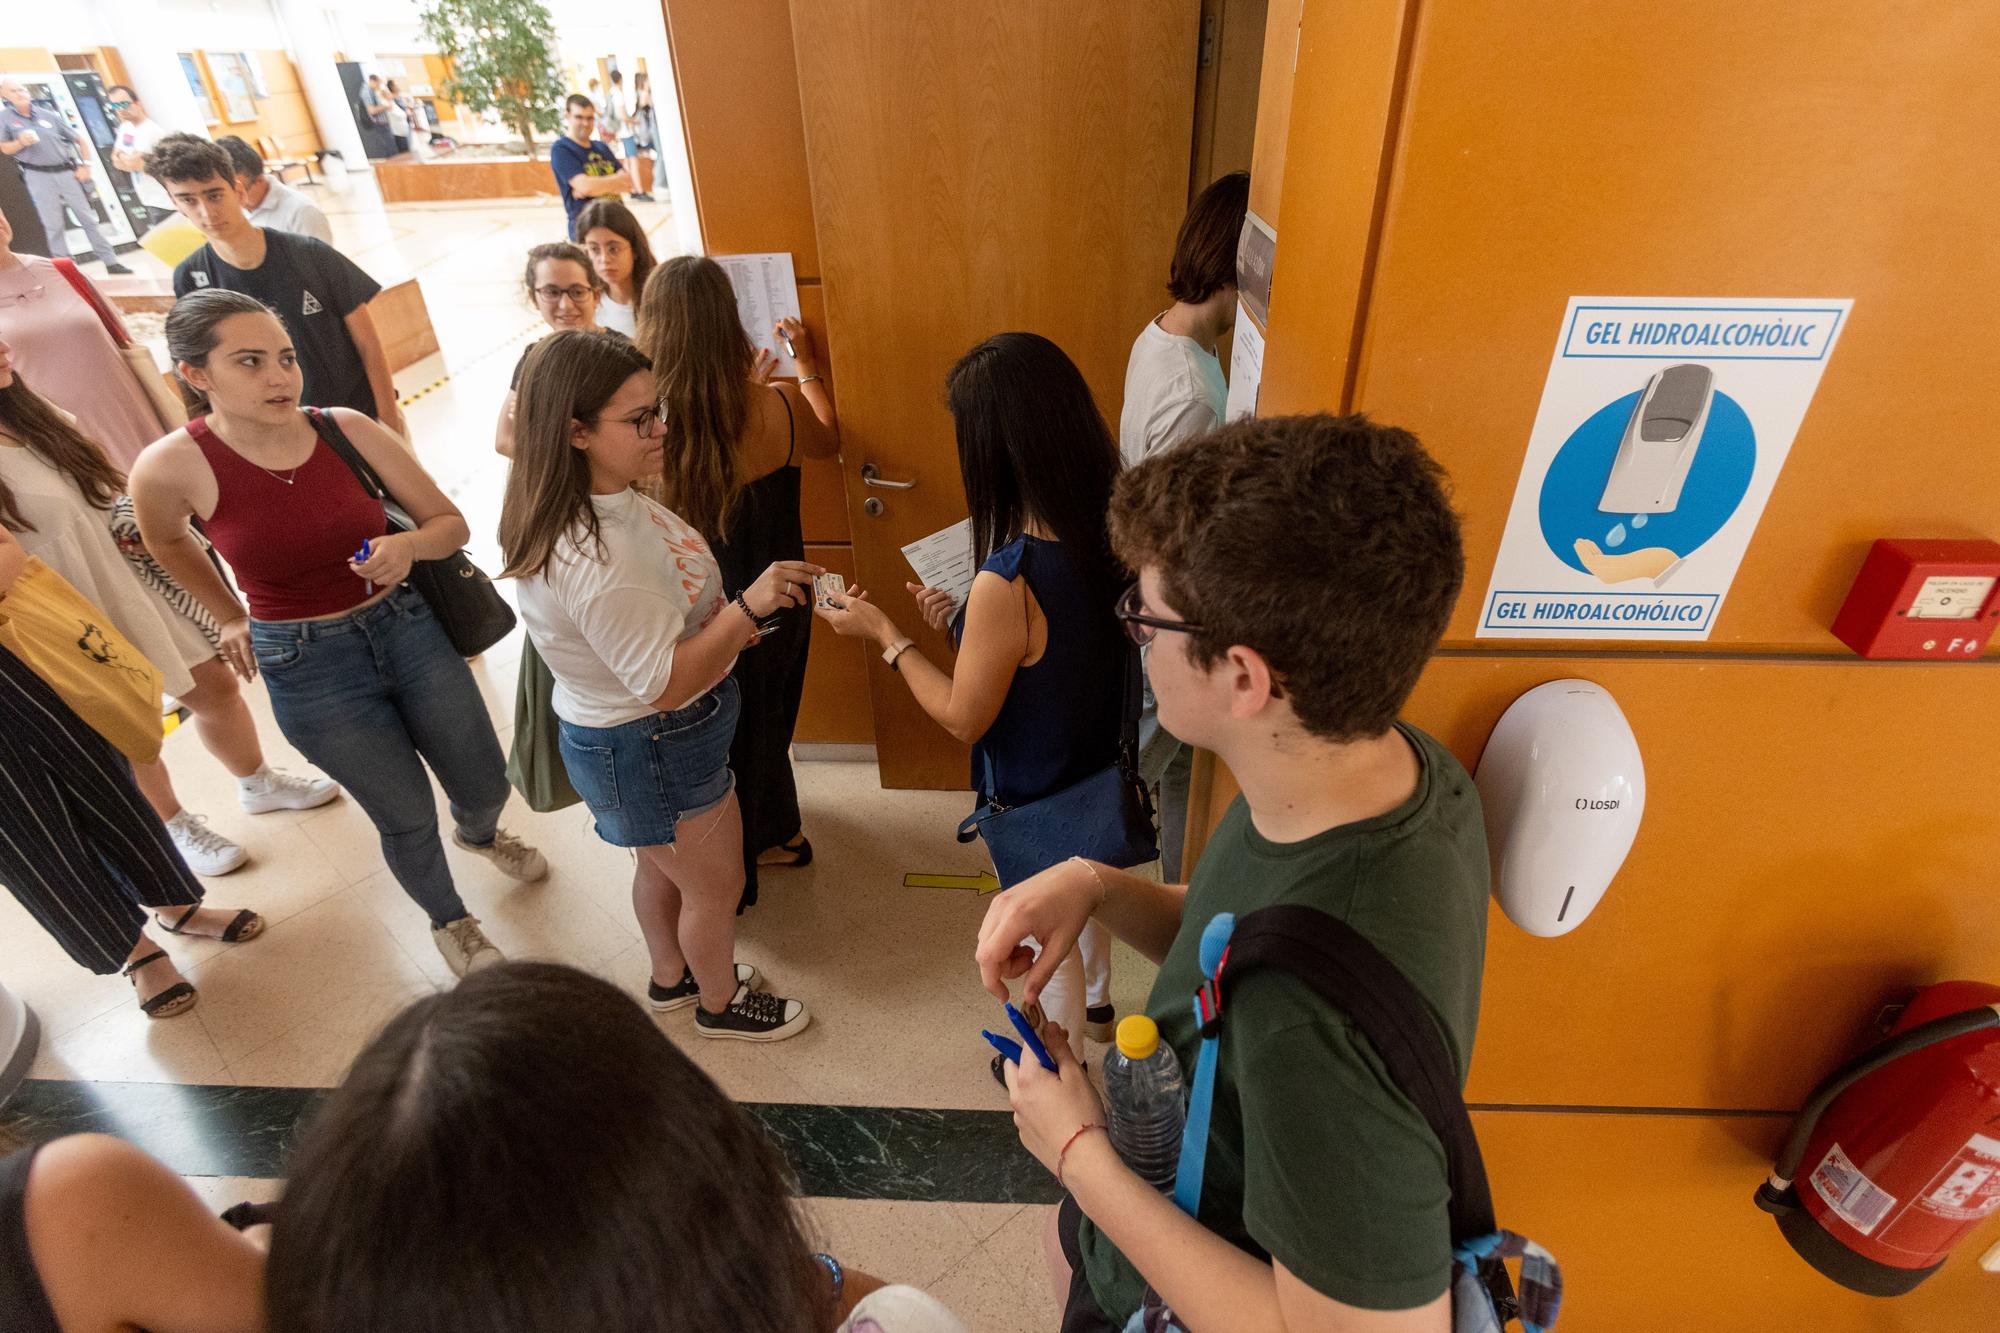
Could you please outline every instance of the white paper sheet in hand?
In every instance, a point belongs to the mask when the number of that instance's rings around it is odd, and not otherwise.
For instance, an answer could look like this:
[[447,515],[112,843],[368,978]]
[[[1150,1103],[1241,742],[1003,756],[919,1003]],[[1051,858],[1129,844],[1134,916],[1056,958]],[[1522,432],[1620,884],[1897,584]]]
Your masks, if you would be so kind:
[[801,317],[792,255],[787,252],[761,254],[721,255],[711,257],[727,273],[735,293],[741,322],[752,343],[777,357],[776,376],[787,377],[797,375],[796,365],[772,330],[777,320]]
[[956,606],[963,606],[977,570],[973,555],[969,518],[903,547],[903,553],[923,585],[949,592]]

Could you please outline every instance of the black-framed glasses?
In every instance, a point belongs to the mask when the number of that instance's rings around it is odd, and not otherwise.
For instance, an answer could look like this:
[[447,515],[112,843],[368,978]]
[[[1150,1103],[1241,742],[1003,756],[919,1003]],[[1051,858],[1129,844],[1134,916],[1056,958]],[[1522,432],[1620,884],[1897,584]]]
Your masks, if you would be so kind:
[[595,289],[589,286],[577,285],[561,287],[551,285],[534,288],[535,294],[543,303],[554,305],[565,297],[573,304],[581,306],[587,298],[593,294]]
[[1146,614],[1138,583],[1129,586],[1116,605],[1115,612],[1130,639],[1141,646],[1149,645],[1161,630],[1193,634],[1204,632],[1204,627],[1195,623]]
[[[632,417],[610,419],[617,422],[631,426],[641,438],[650,437],[663,426],[666,409],[664,400],[641,410]],[[606,419],[600,415],[589,419],[597,424],[603,424]]]

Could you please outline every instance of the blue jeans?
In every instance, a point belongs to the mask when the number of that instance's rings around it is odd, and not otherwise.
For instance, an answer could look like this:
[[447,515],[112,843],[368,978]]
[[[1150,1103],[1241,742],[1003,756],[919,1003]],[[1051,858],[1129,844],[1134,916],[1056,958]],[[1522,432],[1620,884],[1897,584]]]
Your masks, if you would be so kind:
[[653,713],[609,729],[586,727],[559,720],[561,755],[572,786],[590,807],[600,839],[626,849],[674,844],[678,823],[715,807],[728,796],[735,782],[727,761],[740,713],[740,689],[733,675],[673,713]]
[[461,835],[471,844],[490,844],[509,793],[504,756],[472,674],[419,594],[406,585],[372,606],[332,621],[252,622],[252,646],[282,732],[307,760],[345,787],[377,828],[385,859],[402,889],[429,914],[434,928],[467,916],[445,860],[426,763],[435,771]]

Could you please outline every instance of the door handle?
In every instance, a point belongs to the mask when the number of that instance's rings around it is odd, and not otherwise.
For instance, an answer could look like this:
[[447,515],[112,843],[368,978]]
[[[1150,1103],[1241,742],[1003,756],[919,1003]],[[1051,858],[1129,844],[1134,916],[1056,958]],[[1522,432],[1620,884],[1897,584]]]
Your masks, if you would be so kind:
[[882,478],[878,468],[873,463],[865,463],[860,469],[860,476],[866,486],[885,489],[906,490],[914,488],[917,484],[915,479],[903,481],[890,480]]

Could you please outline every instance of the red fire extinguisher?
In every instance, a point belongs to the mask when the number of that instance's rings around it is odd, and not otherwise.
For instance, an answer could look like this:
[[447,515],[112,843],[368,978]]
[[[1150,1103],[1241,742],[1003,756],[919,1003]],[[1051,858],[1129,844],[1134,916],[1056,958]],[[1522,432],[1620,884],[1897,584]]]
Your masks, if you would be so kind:
[[1927,987],[1910,1002],[1883,1041],[1821,1082],[1802,1108],[1769,1179],[1756,1193],[1757,1205],[1776,1216],[1785,1239],[1816,1269],[1853,1290],[1878,1296],[1909,1292],[1942,1265],[1954,1245],[2000,1207],[2000,986],[1950,981]]

